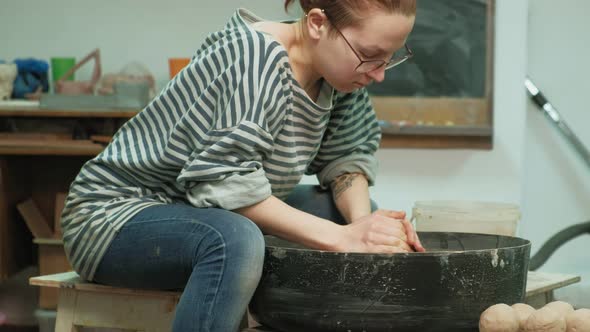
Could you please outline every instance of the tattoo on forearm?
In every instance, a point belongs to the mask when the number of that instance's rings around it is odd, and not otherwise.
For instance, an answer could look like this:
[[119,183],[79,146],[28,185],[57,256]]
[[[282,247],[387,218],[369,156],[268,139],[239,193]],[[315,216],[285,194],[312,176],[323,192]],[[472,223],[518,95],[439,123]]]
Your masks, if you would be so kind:
[[338,177],[333,181],[331,186],[335,200],[336,199],[341,196],[342,193],[352,186],[352,183],[356,177],[357,177],[362,174],[356,173],[348,173],[342,175]]

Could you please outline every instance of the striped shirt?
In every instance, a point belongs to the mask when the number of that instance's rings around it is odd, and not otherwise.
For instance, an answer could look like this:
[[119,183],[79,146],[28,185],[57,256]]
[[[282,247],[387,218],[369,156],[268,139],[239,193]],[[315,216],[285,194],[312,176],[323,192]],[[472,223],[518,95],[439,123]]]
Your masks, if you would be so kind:
[[210,34],[192,58],[191,63],[176,76],[149,105],[121,127],[114,136],[112,142],[97,156],[85,164],[71,185],[61,219],[65,249],[71,264],[82,277],[91,280],[100,261],[117,232],[131,217],[146,207],[159,204],[183,203],[202,208],[215,207],[231,210],[260,202],[272,195],[284,200],[304,175],[317,175],[320,185],[326,188],[336,176],[349,172],[361,172],[366,174],[370,184],[374,182],[377,161],[374,156],[379,144],[381,133],[365,88],[347,94],[337,92],[324,81],[317,102],[312,101],[295,79],[284,47],[269,35],[252,29],[251,23],[261,20],[249,12],[240,8],[220,31]]

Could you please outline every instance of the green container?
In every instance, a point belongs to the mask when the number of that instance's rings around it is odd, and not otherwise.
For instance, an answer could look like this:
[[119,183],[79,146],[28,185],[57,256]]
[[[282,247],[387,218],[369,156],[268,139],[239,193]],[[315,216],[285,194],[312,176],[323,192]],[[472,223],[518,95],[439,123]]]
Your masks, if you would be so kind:
[[[73,57],[51,57],[52,79],[53,83],[58,80],[69,70],[76,65],[76,59]],[[75,74],[73,74],[67,79],[73,82]]]

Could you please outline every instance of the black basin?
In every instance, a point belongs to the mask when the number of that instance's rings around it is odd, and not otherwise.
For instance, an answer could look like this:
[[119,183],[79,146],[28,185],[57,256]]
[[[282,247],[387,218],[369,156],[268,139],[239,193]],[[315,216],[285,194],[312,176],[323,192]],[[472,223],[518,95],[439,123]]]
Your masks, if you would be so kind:
[[498,303],[513,304],[524,300],[530,248],[530,241],[519,238],[492,235],[461,233],[424,232],[419,235],[428,252],[390,255],[378,254],[337,253],[306,249],[299,246],[271,236],[266,236],[266,254],[262,278],[250,305],[250,310],[255,319],[265,326],[284,332],[341,331],[477,331],[479,316],[489,306]]

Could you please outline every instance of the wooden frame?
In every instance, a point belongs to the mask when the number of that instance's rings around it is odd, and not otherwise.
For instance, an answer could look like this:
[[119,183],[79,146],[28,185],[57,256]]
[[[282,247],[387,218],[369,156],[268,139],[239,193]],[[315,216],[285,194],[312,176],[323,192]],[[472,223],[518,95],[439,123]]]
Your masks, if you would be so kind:
[[494,32],[495,0],[487,0],[486,27],[487,33],[486,52],[486,78],[483,98],[429,97],[405,97],[371,96],[374,108],[383,130],[382,148],[450,148],[491,149],[493,145],[493,94]]

